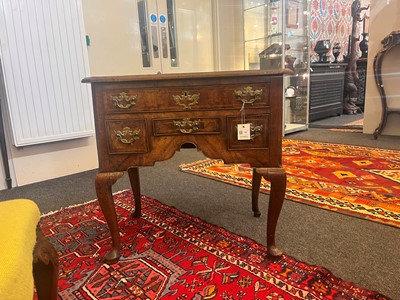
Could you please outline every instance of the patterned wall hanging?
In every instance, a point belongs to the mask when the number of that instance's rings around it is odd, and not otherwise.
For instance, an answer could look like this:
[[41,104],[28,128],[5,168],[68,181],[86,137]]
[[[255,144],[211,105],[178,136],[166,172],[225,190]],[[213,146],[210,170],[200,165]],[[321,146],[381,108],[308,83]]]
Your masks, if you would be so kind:
[[[339,60],[343,60],[343,54],[347,54],[348,50],[348,39],[351,32],[352,21],[351,12],[351,7],[353,0],[312,0],[311,7],[311,20],[310,18],[311,28],[310,32],[311,40],[311,61],[318,61],[318,56],[314,51],[315,44],[319,40],[330,40],[331,44],[339,43],[341,47],[341,52],[339,56]],[[333,61],[333,57],[331,51],[327,55],[331,55]]]

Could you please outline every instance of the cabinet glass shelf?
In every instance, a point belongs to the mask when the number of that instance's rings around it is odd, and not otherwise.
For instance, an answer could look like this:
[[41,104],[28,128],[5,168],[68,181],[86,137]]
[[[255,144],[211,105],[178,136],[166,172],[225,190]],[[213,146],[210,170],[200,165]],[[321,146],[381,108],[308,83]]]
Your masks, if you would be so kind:
[[311,0],[243,0],[244,34],[245,68],[250,70],[261,69],[287,68],[293,70],[295,75],[286,77],[284,84],[284,130],[285,134],[307,129],[308,123],[309,81],[310,48],[309,31],[309,16]]

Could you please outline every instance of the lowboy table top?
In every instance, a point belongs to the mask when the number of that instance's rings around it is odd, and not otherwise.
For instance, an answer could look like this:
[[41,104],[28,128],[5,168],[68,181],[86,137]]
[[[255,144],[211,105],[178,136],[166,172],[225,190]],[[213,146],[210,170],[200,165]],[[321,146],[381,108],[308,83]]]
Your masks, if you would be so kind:
[[164,80],[188,79],[201,78],[231,77],[248,77],[264,75],[272,76],[293,75],[293,71],[286,69],[275,69],[271,70],[259,70],[237,71],[226,71],[204,72],[183,73],[169,74],[159,74],[137,75],[130,75],[108,76],[97,76],[87,77],[82,80],[82,83],[102,83],[106,82],[110,83],[115,82],[143,81]]

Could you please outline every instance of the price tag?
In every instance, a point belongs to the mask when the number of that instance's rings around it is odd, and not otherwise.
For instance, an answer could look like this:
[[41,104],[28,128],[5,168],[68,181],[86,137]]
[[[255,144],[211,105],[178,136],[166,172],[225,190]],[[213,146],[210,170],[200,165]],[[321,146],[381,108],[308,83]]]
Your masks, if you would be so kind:
[[237,130],[238,136],[238,140],[250,140],[251,138],[250,128],[250,124],[238,124]]

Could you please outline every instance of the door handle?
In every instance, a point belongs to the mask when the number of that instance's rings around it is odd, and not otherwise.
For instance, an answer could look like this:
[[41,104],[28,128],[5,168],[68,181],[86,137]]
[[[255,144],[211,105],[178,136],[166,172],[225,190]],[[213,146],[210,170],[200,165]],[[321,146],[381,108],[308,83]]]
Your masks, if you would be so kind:
[[152,25],[151,28],[152,45],[153,49],[153,57],[155,58],[159,58],[159,52],[158,35],[158,30],[157,26]]
[[167,59],[168,57],[168,42],[167,37],[168,39],[167,28],[168,24],[167,23],[167,19],[165,15],[161,14],[159,18],[160,27],[161,33],[161,37],[162,55],[164,59]]

